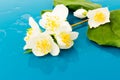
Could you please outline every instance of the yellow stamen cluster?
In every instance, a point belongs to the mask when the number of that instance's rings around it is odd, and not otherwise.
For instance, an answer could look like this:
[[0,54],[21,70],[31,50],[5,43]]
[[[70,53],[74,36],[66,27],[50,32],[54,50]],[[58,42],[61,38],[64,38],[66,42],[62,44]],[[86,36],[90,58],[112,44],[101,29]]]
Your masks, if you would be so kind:
[[69,33],[63,32],[62,33],[61,31],[60,36],[62,40],[63,43],[64,41],[64,43],[67,47],[71,45],[72,41],[72,40]]
[[100,12],[97,12],[94,17],[94,20],[97,22],[104,22],[105,21],[105,17],[104,13]]
[[59,23],[60,19],[56,16],[49,16],[45,19],[47,20],[45,27],[51,30],[51,31],[55,31],[60,25]]
[[45,39],[43,39],[36,42],[36,47],[38,51],[42,53],[47,54],[51,51],[52,47],[52,46],[49,40]]
[[29,40],[31,35],[32,35],[33,29],[31,28],[30,27],[27,31],[27,36],[25,37],[25,41],[28,41]]

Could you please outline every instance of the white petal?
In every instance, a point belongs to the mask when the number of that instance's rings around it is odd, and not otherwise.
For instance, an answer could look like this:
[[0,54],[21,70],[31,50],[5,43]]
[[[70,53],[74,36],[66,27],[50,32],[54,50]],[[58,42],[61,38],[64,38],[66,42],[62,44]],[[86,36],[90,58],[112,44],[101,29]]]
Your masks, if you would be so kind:
[[53,14],[60,17],[61,19],[66,20],[66,19],[68,15],[68,8],[62,4],[60,5],[58,5],[53,9],[52,14]]
[[34,45],[34,43],[38,37],[40,37],[42,33],[38,34],[35,34],[30,36],[30,39],[26,41],[26,40],[25,39],[26,37],[23,39],[27,42],[26,43],[25,47],[24,45],[24,50],[27,49],[32,49]]
[[56,56],[59,55],[60,51],[60,50],[57,44],[53,42],[52,45],[52,51],[50,52],[52,56]]
[[66,21],[64,22],[62,22],[59,29],[57,30],[60,31],[66,31],[67,32],[72,31],[72,28],[70,24]]
[[101,11],[105,14],[107,14],[105,15],[109,17],[110,13],[110,12],[108,8],[109,7],[104,7],[106,8],[102,8]]
[[23,49],[26,50],[27,49],[31,49],[31,47],[26,44]]
[[65,45],[62,41],[59,35],[59,33],[55,35],[55,39],[56,39],[58,44],[61,49],[62,46],[66,46]]
[[71,35],[71,39],[74,40],[78,38],[79,33],[77,32],[72,32],[70,33]]
[[35,40],[34,37],[36,36],[31,36],[31,37],[27,42],[26,40],[26,45],[24,46],[24,50],[28,49],[32,49],[32,48],[34,45]]
[[33,47],[32,43],[28,42],[27,41],[25,47],[24,45],[24,50],[28,49],[32,49],[32,45]]
[[108,19],[105,21],[106,23],[110,22],[110,19]]
[[40,51],[38,51],[34,48],[33,47],[32,51],[35,56],[43,56],[48,54],[41,53]]
[[74,44],[74,42],[72,41],[70,46],[66,46],[63,44],[58,44],[60,45],[60,49],[67,49],[71,48]]
[[44,19],[40,19],[39,24],[41,27],[45,28],[46,20]]
[[32,17],[30,17],[29,20],[29,24],[32,28],[33,30],[32,35],[36,35],[42,32],[39,27],[38,25]]
[[53,35],[55,33],[49,30],[45,30],[44,33],[46,33],[50,35]]
[[99,26],[101,24],[99,23],[98,23],[91,19],[90,20],[89,18],[88,23],[90,27],[91,28],[95,28]]
[[89,18],[93,18],[95,14],[92,10],[89,10],[87,14],[88,19]]
[[29,25],[34,29],[38,29],[39,30],[40,29],[39,26],[31,16],[29,19]]
[[89,18],[88,23],[90,27],[91,28],[95,28],[99,27],[99,26],[109,22],[111,21],[109,19],[105,19],[107,20],[103,22],[95,22],[94,20],[90,19]]
[[73,41],[72,41],[70,46],[66,46],[65,43],[63,43],[60,37],[58,36],[60,35],[56,35],[55,37],[60,48],[61,49],[68,49],[72,47],[74,43]]
[[110,22],[110,12],[108,8],[106,7],[102,9],[103,12],[106,17],[105,23],[103,24]]

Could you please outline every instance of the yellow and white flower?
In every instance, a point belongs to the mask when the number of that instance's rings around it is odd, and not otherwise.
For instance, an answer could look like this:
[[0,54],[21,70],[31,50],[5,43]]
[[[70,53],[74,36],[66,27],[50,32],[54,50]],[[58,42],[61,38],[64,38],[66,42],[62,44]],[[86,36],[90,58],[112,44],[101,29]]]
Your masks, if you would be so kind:
[[71,26],[70,25],[66,20],[67,16],[68,16],[68,12],[69,12],[67,7],[61,4],[62,5],[57,5],[53,10],[52,12],[47,12],[42,15],[42,18],[39,22],[40,26],[41,26],[47,30],[45,31],[51,34],[53,34],[57,32],[62,29],[66,29],[66,28],[70,30],[71,30]]
[[59,53],[60,52],[59,49],[58,45],[57,45],[49,34],[44,32],[42,34],[41,31],[38,25],[31,16],[29,19],[29,25],[32,27],[28,30],[27,35],[24,39],[26,42],[26,44],[24,48],[25,50],[28,49],[32,49],[33,54],[37,56],[43,56],[49,54],[47,53],[51,53],[53,56],[57,56]]
[[33,39],[34,36],[40,34],[41,32],[40,28],[39,27],[39,26],[31,16],[29,19],[29,25],[32,27],[27,30],[27,34],[25,38],[24,39],[26,43],[26,46],[25,44],[24,49],[31,49],[32,45],[28,44],[28,42],[32,39]]
[[33,37],[33,39],[32,39],[27,43],[31,45],[32,45],[32,51],[35,56],[42,56],[46,55],[50,53],[52,56],[56,56],[59,55],[60,50],[59,49],[58,45],[57,45],[49,34],[44,32],[45,33],[41,33]]
[[75,42],[73,40],[77,39],[79,33],[78,32],[64,31],[60,31],[62,32],[58,32],[55,36],[55,37],[60,48],[61,49],[68,49],[72,47],[74,43]]
[[110,18],[109,20],[110,16],[110,13],[107,7],[103,8],[99,8],[94,10],[89,10],[87,14],[88,19],[89,17],[88,23],[90,27],[91,28],[95,28],[103,24],[110,22]]
[[73,13],[75,17],[82,19],[87,17],[87,10],[83,9],[79,9],[77,10]]
[[[74,43],[73,39],[74,40],[77,39],[79,33],[77,32],[72,32],[72,28],[70,24],[66,20],[66,19],[68,15],[68,8],[61,4],[62,5],[57,5],[52,12],[47,12],[42,15],[42,19],[40,19],[39,24],[44,28],[45,28],[46,31],[42,33],[42,32],[39,27],[39,26],[34,20],[31,16],[29,19],[29,24],[31,27],[32,28],[28,29],[26,37],[24,39],[26,42],[26,44],[24,48],[25,50],[27,49],[31,49],[34,55],[38,56],[42,56],[46,55],[50,53],[51,55],[55,56],[59,55],[60,51],[60,49],[67,49],[72,47]],[[53,39],[56,39],[56,43],[55,44],[55,40]],[[54,38],[52,36],[51,35],[55,36],[54,37]]]

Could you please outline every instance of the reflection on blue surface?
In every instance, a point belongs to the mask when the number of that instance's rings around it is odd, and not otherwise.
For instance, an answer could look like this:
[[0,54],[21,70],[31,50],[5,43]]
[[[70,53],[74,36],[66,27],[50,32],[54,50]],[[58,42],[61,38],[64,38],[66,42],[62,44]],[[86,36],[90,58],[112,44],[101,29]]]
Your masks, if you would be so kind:
[[79,56],[77,55],[79,55],[77,51],[76,52],[75,48],[71,48],[70,50],[62,50],[60,55],[57,57],[51,57],[51,55],[43,57],[35,57],[31,55],[29,61],[29,65],[31,68],[35,68],[40,69],[43,73],[48,74],[52,73],[53,70],[54,72],[54,69],[58,69],[58,71],[62,71],[62,72],[66,71],[70,63],[75,63],[79,60]]
[[[106,47],[100,46],[88,40],[86,35],[87,27],[87,23],[76,27],[74,30],[79,32],[80,33],[79,38],[75,41],[75,45],[69,50],[62,50],[59,56],[57,57],[53,57],[50,55],[43,57],[36,57],[32,54],[23,54],[23,47],[25,43],[23,39],[26,33],[26,29],[29,28],[28,21],[28,17],[31,16],[38,22],[40,18],[40,11],[46,9],[52,9],[53,5],[53,4],[52,0],[39,0],[35,1],[25,0],[4,0],[0,1],[0,53],[0,80],[51,80],[74,80],[72,79],[79,80],[120,80],[120,49],[111,47]],[[105,8],[105,6],[109,7],[110,10],[119,9],[120,9],[119,0],[91,0],[94,2],[102,4]],[[71,12],[68,18],[71,24],[75,23],[76,22],[80,20],[72,16],[72,12]]]

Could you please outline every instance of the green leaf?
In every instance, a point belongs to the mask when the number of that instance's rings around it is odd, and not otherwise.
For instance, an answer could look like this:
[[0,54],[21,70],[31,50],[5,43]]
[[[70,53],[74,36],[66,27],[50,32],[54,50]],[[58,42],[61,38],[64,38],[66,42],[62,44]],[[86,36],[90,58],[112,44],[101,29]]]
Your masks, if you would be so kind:
[[88,32],[87,34],[89,39],[95,42],[100,45],[104,45],[109,46],[119,47],[120,49],[120,10],[113,10],[115,11],[111,11],[111,13],[110,18],[111,22],[100,26],[98,28],[92,29],[91,30],[89,27]]
[[42,10],[40,15],[44,14],[46,12],[52,12],[52,10]]
[[84,0],[54,0],[54,6],[58,5],[59,4],[63,4],[68,7],[68,8],[72,10],[76,10],[80,8],[83,8],[87,10],[91,10],[94,9],[102,7],[100,6],[102,5],[91,2],[87,0],[88,1]]
[[[69,8],[71,10],[76,10],[80,8],[83,8],[87,10],[91,10],[94,9],[99,8],[102,6],[99,4],[93,3],[88,0],[87,1],[85,0],[54,0],[54,6],[58,5],[59,4],[63,4]],[[42,12],[41,10],[41,15],[46,12],[50,12],[53,10],[43,10]]]
[[27,54],[33,52],[31,51],[33,50],[29,49],[25,51],[24,54]]

